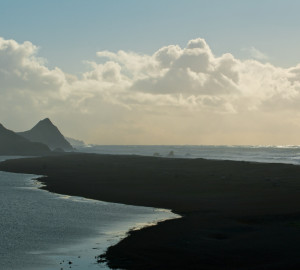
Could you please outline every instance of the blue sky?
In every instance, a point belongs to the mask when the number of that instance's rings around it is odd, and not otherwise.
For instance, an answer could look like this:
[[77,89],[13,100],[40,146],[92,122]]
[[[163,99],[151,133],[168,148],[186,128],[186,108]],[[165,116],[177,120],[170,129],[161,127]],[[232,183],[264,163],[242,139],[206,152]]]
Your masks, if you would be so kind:
[[240,58],[248,58],[246,48],[254,47],[268,55],[268,61],[276,65],[291,66],[300,62],[300,52],[298,45],[300,40],[298,27],[300,23],[300,1],[294,0],[203,0],[190,0],[186,1],[170,0],[155,1],[119,0],[91,0],[87,1],[79,0],[0,0],[0,36],[6,39],[13,39],[19,42],[28,40],[40,47],[40,56],[45,57],[50,67],[58,66],[67,72],[77,73],[84,70],[83,60],[95,60],[95,52],[102,50],[118,51],[119,49],[151,54],[163,46],[171,44],[178,44],[183,47],[190,39],[200,37],[205,38],[216,55],[229,52]]

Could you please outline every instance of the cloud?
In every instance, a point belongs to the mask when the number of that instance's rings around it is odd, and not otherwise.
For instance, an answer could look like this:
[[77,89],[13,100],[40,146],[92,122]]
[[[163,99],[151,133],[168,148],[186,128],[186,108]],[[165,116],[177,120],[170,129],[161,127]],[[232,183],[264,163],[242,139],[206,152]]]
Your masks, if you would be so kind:
[[25,89],[29,91],[33,91],[40,86],[40,90],[45,91],[51,91],[54,89],[60,88],[65,82],[65,74],[59,69],[50,70],[46,67],[43,59],[37,57],[38,48],[29,42],[24,42],[22,45],[13,40],[5,40],[0,37],[0,78],[3,89]]
[[[283,68],[255,60],[240,60],[229,53],[216,57],[204,39],[199,38],[189,41],[183,49],[177,45],[166,46],[149,55],[122,51],[115,52],[105,51],[97,52],[98,61],[88,61],[88,69],[78,77],[65,73],[59,68],[49,69],[44,59],[38,57],[39,48],[30,42],[18,43],[13,40],[0,39],[0,121],[7,123],[13,122],[21,129],[42,117],[49,116],[60,122],[71,133],[79,133],[78,137],[100,143],[134,143],[138,141],[143,143],[152,142],[151,136],[157,139],[152,143],[168,143],[168,138],[172,138],[172,143],[208,143],[220,141],[225,138],[237,138],[232,134],[242,134],[247,121],[255,134],[267,134],[266,118],[270,120],[269,114],[274,117],[273,122],[288,119],[298,128],[297,119],[299,115],[300,94],[300,65],[289,68]],[[255,59],[265,60],[266,56],[252,46],[249,51]],[[109,129],[115,130],[117,135],[113,136]],[[82,123],[80,127],[76,126],[78,122]],[[181,130],[181,126],[185,129],[186,133]],[[129,131],[137,130],[135,134]]]

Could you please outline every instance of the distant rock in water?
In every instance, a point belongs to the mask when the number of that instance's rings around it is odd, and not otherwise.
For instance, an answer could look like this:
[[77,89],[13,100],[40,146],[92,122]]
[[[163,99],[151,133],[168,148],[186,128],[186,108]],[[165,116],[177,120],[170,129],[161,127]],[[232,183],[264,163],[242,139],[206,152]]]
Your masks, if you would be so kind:
[[10,130],[6,129],[1,123],[0,125],[0,155],[12,155],[29,156],[42,155],[49,154],[51,151],[47,145],[41,143],[33,142],[32,142]]
[[174,151],[170,151],[167,156],[168,157],[174,157]]
[[77,147],[82,147],[86,146],[86,145],[84,141],[78,140],[73,138],[65,137],[65,138],[72,146],[76,148]]
[[46,144],[51,150],[57,149],[61,149],[65,151],[71,151],[74,149],[73,148],[69,142],[68,142],[55,125],[51,122],[49,118],[46,118],[46,119],[39,121],[31,130],[23,132],[19,132],[18,134],[32,142],[38,142]]

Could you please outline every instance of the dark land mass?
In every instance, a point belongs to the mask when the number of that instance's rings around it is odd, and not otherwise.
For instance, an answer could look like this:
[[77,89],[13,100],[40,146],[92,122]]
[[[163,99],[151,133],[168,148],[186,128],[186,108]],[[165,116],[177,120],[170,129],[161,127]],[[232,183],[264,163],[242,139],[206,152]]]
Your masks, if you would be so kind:
[[122,156],[87,154],[70,154],[61,156],[11,160],[0,163],[0,169],[4,171],[45,175],[41,180],[47,185],[44,189],[54,192],[113,202],[171,209],[183,218],[162,222],[155,226],[132,232],[118,244],[109,248],[105,256],[110,267],[124,269],[231,269],[273,269],[300,269],[300,166],[227,161],[216,161],[200,159],[178,159],[131,156]]
[[84,141],[75,139],[74,138],[66,137],[65,138],[71,145],[71,146],[76,148],[77,147],[84,147],[86,145]]
[[22,132],[17,133],[27,139],[33,142],[37,142],[45,144],[52,150],[56,150],[71,151],[74,149],[71,145],[65,138],[61,133],[57,127],[51,122],[49,118],[40,121],[30,130]]
[[6,129],[1,123],[0,125],[0,155],[17,155],[24,156],[45,155],[50,154],[51,151],[47,145],[40,143],[32,142],[26,139],[10,130]]

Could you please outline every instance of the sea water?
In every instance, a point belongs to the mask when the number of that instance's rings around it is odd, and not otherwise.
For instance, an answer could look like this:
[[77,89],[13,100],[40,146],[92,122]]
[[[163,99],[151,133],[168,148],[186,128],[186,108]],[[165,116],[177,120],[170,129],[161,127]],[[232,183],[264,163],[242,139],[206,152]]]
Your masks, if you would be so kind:
[[[40,183],[33,180],[39,176],[9,173],[0,171],[0,270],[36,269],[41,270],[70,269],[110,269],[104,264],[96,263],[96,257],[104,252],[111,245],[115,244],[123,238],[128,230],[154,224],[159,221],[179,217],[167,210],[132,206],[86,199],[78,197],[59,195],[38,189]],[[7,158],[0,157],[0,161]]]
[[277,163],[300,164],[300,146],[243,146],[222,146],[186,145],[123,145],[89,145],[87,146],[78,148],[78,151],[90,153],[109,154],[134,155],[153,156],[176,158],[201,158],[223,160],[249,161],[254,162]]

